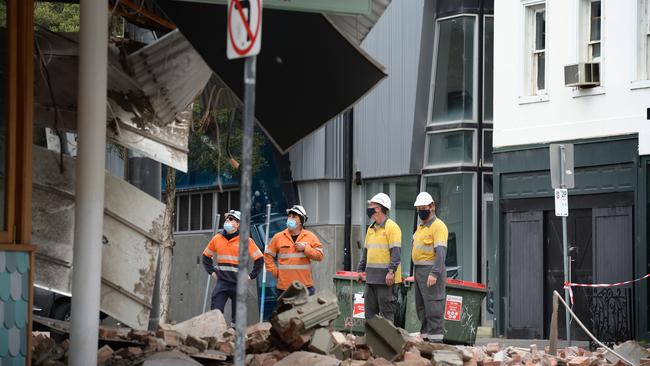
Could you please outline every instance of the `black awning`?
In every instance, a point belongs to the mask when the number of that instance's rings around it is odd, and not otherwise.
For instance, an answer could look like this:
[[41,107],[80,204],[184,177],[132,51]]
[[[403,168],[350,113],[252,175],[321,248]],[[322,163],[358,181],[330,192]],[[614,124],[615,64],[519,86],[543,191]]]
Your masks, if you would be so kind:
[[[257,60],[256,118],[279,149],[283,152],[356,102],[386,76],[383,67],[370,58],[338,32],[326,18],[320,14],[265,9],[263,17],[262,48]],[[171,19],[217,75],[243,100],[243,60],[227,60],[226,55],[226,29],[227,11],[226,6],[170,0],[155,0],[167,16]]]

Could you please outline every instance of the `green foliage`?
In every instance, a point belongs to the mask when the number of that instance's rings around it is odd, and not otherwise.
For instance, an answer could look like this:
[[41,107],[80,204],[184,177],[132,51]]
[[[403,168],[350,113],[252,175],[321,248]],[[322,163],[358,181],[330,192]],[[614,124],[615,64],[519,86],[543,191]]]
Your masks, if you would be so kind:
[[80,25],[80,11],[79,4],[53,3],[36,1],[34,8],[34,23],[55,32],[78,32]]
[[[239,175],[239,169],[234,169],[229,162],[230,158],[226,150],[229,132],[229,126],[232,118],[232,127],[230,133],[230,140],[229,149],[234,159],[241,165],[242,125],[242,111],[228,108],[216,109],[211,110],[208,117],[204,119],[204,112],[197,101],[194,106],[192,126],[190,130],[189,143],[189,168],[233,175]],[[253,137],[253,148],[252,171],[256,172],[268,163],[260,153],[264,143],[264,137],[256,130]]]

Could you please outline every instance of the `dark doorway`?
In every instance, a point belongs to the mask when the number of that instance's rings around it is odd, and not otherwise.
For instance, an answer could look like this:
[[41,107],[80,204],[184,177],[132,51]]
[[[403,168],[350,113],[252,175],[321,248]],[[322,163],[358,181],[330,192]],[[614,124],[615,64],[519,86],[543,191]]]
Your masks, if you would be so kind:
[[[556,217],[554,211],[545,211],[544,230],[544,278],[544,324],[550,324],[552,308],[552,295],[554,290],[564,295],[563,285],[564,281],[562,223],[561,217]],[[593,283],[592,209],[571,210],[567,222],[567,240],[572,260],[571,265],[571,282],[580,283]],[[575,305],[573,310],[576,314],[587,327],[592,328],[587,297],[587,293],[579,289],[574,292]],[[573,321],[571,329],[572,339],[581,340],[588,340],[587,335]],[[564,337],[566,333],[565,318],[562,314],[559,318],[558,328],[560,337]],[[548,338],[549,327],[547,326],[544,331]],[[560,314],[565,313],[560,310]]]

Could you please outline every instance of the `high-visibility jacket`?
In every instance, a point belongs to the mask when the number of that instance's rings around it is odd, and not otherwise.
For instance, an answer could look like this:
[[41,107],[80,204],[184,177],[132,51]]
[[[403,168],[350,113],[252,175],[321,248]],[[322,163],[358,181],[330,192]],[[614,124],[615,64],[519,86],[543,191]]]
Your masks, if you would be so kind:
[[[237,282],[237,273],[239,269],[239,246],[240,236],[236,235],[230,239],[226,238],[223,234],[219,233],[212,238],[203,252],[203,256],[213,259],[216,254],[216,265],[214,265],[214,272],[216,272],[218,279],[230,282]],[[264,256],[250,237],[248,243],[248,255],[255,261],[260,260]],[[255,278],[257,274],[255,270],[250,274],[251,278]],[[256,266],[258,270],[262,266],[260,261],[260,265]]]
[[366,272],[366,283],[371,284],[385,284],[385,278],[389,269],[393,270],[395,274],[395,283],[402,283],[401,268],[401,245],[402,237],[401,230],[398,224],[389,218],[387,218],[382,225],[374,223],[368,228],[365,239],[364,251],[357,271]]
[[421,223],[414,234],[413,239],[412,259],[414,265],[429,266],[433,266],[436,258],[435,247],[440,246],[447,247],[448,235],[448,229],[443,221],[436,217],[428,223]]
[[[275,235],[265,249],[264,257],[266,268],[277,280],[277,289],[284,291],[296,280],[308,287],[313,287],[313,282],[311,270],[311,260],[320,261],[324,258],[323,248],[317,237],[309,230],[302,229],[295,242],[295,244],[288,229],[285,230]],[[297,251],[295,247],[296,243],[305,243],[304,252]],[[277,257],[277,266],[274,262]]]

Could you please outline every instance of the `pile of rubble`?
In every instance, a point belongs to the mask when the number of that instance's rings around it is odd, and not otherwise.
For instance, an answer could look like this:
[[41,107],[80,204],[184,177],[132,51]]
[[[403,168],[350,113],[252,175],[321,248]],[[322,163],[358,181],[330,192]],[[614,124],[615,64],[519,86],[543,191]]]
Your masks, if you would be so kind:
[[[543,351],[533,344],[529,348],[513,347],[501,347],[496,343],[476,347],[454,346],[424,342],[378,316],[366,322],[365,337],[331,331],[331,322],[340,314],[334,294],[323,293],[308,297],[307,288],[296,282],[279,300],[271,321],[252,325],[246,330],[246,365],[255,366],[290,365],[329,366],[373,366],[390,365],[413,366],[437,365],[446,366],[603,366],[607,365],[626,366],[624,362],[604,349],[591,352],[578,347],[570,347],[558,350],[557,355],[551,355],[547,346]],[[175,325],[161,325],[156,332],[101,327],[99,336],[101,347],[98,352],[98,364],[102,366],[127,365],[159,366],[166,365],[231,365],[235,347],[235,330],[226,327],[222,313],[216,310]],[[63,365],[67,363],[68,341],[56,342],[46,334],[35,332],[33,339],[33,365]],[[616,349],[637,366],[650,366],[650,352],[635,342],[626,342]]]

